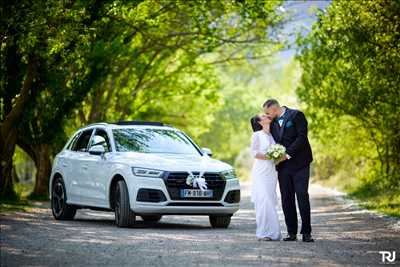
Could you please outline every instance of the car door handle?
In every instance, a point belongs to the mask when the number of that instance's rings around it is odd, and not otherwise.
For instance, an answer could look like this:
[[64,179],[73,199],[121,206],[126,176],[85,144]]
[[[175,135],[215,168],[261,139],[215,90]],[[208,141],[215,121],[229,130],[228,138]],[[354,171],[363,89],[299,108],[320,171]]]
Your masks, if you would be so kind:
[[84,165],[83,164],[82,169],[87,170],[88,169],[88,165]]
[[62,163],[63,168],[64,167],[67,167],[69,165],[65,163]]

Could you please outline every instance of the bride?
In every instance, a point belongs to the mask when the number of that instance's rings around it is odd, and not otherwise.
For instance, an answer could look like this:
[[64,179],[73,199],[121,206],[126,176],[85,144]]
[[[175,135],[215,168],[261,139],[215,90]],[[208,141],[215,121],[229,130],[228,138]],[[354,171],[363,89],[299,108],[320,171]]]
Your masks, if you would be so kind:
[[255,206],[256,216],[256,222],[257,226],[256,235],[259,241],[264,241],[281,240],[281,232],[279,220],[276,208],[277,202],[276,185],[277,187],[277,173],[274,162],[271,160],[267,160],[265,155],[269,147],[275,143],[275,142],[270,132],[270,126],[272,119],[266,115],[257,115],[252,118],[251,121],[252,128],[254,132],[252,136],[251,147],[251,152],[255,160],[252,170],[252,192],[251,199]]

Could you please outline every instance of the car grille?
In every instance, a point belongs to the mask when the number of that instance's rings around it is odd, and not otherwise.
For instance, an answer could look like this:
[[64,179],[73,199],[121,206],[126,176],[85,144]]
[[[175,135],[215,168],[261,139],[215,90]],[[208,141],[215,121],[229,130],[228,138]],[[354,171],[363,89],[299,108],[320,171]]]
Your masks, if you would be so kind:
[[[189,173],[185,172],[170,172],[164,180],[169,194],[172,200],[221,200],[222,196],[225,189],[226,182],[223,178],[219,173],[206,173],[203,175],[206,180],[208,189],[213,190],[213,198],[182,198],[180,194],[180,189],[193,189],[193,187],[186,184],[186,180]],[[199,172],[193,172],[194,176],[199,174]]]

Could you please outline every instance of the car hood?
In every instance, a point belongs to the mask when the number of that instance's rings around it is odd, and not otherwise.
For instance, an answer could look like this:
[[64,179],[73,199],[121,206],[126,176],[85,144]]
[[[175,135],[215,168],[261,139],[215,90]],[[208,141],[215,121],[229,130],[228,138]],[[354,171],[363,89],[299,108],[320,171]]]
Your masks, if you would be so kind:
[[184,154],[141,153],[133,152],[118,152],[113,154],[113,161],[134,167],[138,167],[162,170],[167,171],[196,171],[219,172],[232,169],[232,166],[221,161],[213,159],[207,156]]

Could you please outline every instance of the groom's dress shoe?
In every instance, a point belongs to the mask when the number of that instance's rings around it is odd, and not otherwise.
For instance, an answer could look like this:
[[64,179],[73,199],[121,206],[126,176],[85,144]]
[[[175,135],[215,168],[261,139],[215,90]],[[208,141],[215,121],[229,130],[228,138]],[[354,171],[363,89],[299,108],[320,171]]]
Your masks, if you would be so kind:
[[289,234],[287,237],[283,238],[283,241],[296,241],[297,240],[297,236],[293,234]]
[[311,235],[312,234],[303,234],[302,241],[305,242],[314,242],[314,240]]

